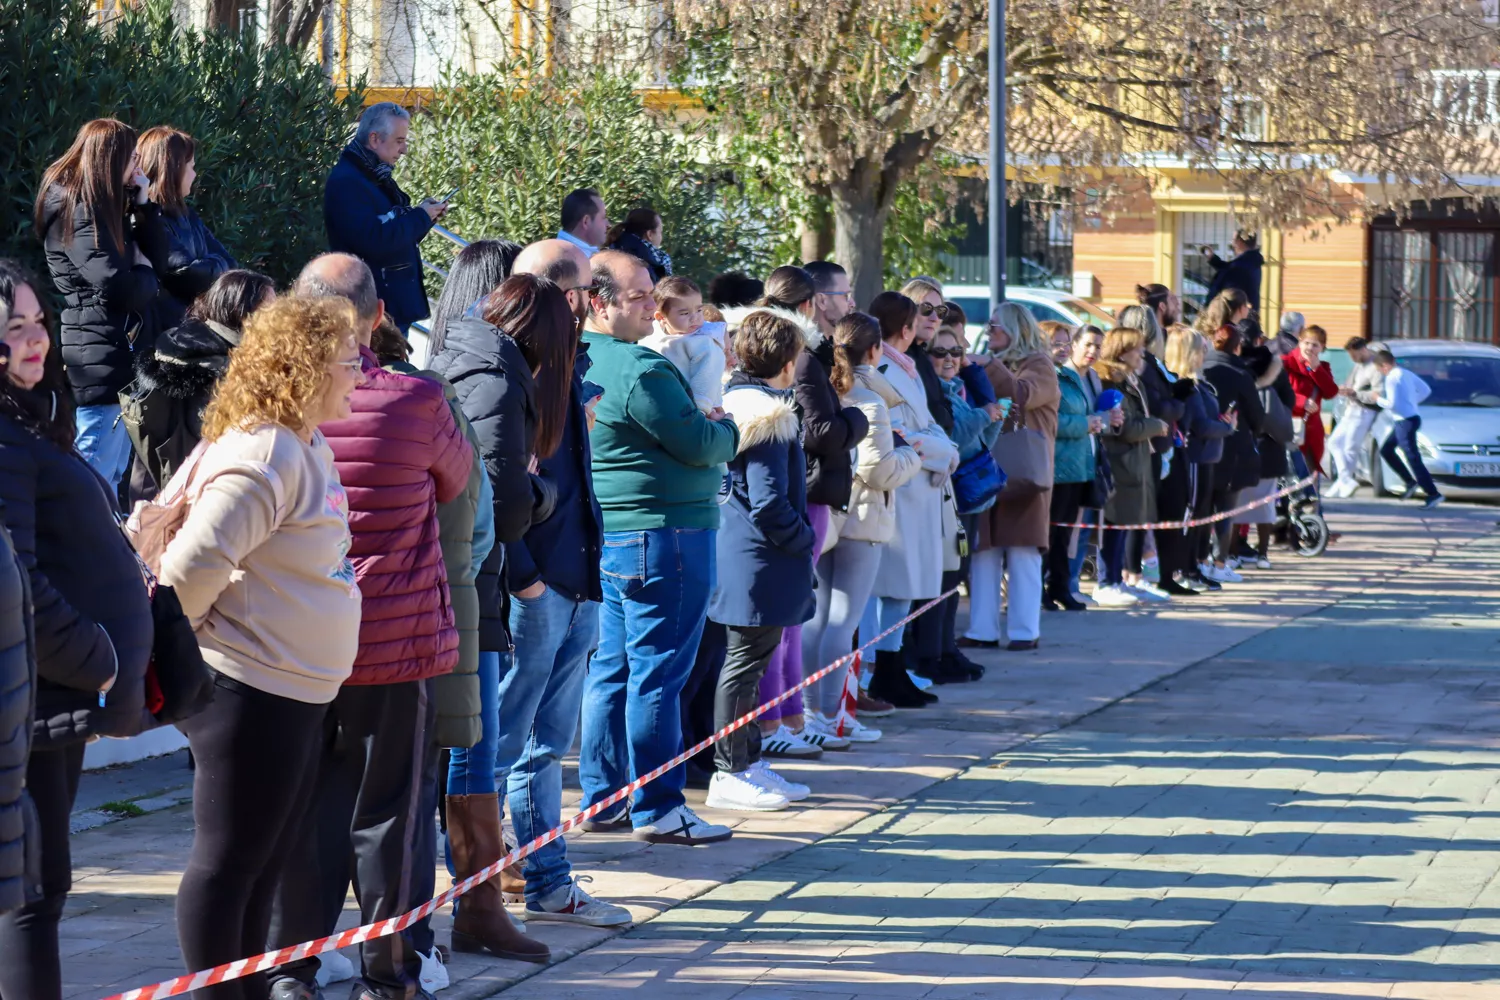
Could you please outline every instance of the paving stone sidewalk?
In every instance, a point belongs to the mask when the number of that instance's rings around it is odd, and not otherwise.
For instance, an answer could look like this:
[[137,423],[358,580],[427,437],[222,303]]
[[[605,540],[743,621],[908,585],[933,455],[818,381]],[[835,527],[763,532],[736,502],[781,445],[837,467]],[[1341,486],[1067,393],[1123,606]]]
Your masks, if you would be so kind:
[[[1421,798],[1421,789],[1382,790],[1415,751],[1408,714],[1350,698],[1369,694],[1337,600],[1367,600],[1382,617],[1371,638],[1390,650],[1416,602],[1445,600],[1444,620],[1465,620],[1477,587],[1456,568],[1409,573],[1437,553],[1480,552],[1496,512],[1455,506],[1425,519],[1386,503],[1344,507],[1360,515],[1328,557],[1284,562],[1224,595],[1165,610],[1046,617],[1043,651],[1033,656],[993,655],[984,681],[945,693],[938,707],[898,717],[882,743],[788,770],[816,788],[806,808],[766,816],[726,817],[738,830],[731,843],[693,850],[647,847],[617,835],[583,835],[569,842],[575,867],[596,877],[595,894],[626,903],[644,925],[626,938],[586,929],[533,925],[560,959],[594,948],[543,973],[515,993],[597,997],[646,986],[652,996],[822,996],[871,992],[899,996],[1047,996],[1062,979],[1104,989],[1129,969],[1096,964],[1100,957],[1178,963],[1174,976],[1192,978],[1220,958],[1239,984],[1269,968],[1288,932],[1260,952],[1231,952],[1211,921],[1231,916],[1250,944],[1248,927],[1283,929],[1293,908],[1300,918],[1334,906],[1305,896],[1337,890],[1325,871],[1280,873],[1269,863],[1359,865],[1352,845],[1429,822],[1429,811],[1336,798],[1356,792]],[[180,806],[84,832],[73,839],[77,884],[63,927],[67,997],[96,997],[182,973],[170,908],[191,839],[191,814]],[[1431,767],[1468,775],[1439,811],[1460,825],[1484,822],[1484,777],[1500,760],[1474,759],[1472,742],[1493,720],[1446,711],[1464,688],[1430,692],[1448,681],[1446,653],[1432,652],[1396,695],[1436,724],[1460,727],[1424,736],[1463,762]],[[456,955],[447,998],[489,997],[537,970],[515,963]],[[1347,853],[1298,853],[1339,808],[1416,812],[1412,817],[1348,818]],[[1266,715],[1306,723],[1293,753]],[[1461,651],[1477,672],[1496,650],[1476,640]],[[1331,946],[1360,924],[1348,916],[1317,938]],[[111,775],[111,800],[129,801],[129,770]],[[1364,890],[1395,877],[1383,868],[1346,884]],[[1329,734],[1325,709],[1347,705],[1345,728]],[[1451,887],[1428,879],[1401,906]],[[1472,968],[1479,959],[1455,950],[1442,965]],[[1330,735],[1363,742],[1357,753],[1322,742]],[[1280,800],[1294,792],[1313,796],[1289,814]],[[1218,683],[1196,688],[1205,672],[1225,671]],[[1301,763],[1269,770],[1267,754]],[[1326,966],[1343,954],[1309,948]],[[1302,671],[1291,677],[1272,676],[1289,661]],[[1182,995],[1154,986],[1141,999]],[[1482,841],[1476,827],[1447,838]]]

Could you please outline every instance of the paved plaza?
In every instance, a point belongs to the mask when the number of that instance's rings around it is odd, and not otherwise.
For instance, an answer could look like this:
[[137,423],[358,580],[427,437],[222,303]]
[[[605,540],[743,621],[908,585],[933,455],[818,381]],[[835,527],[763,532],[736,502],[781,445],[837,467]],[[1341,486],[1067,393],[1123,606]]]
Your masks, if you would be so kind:
[[[804,809],[732,819],[738,833],[731,843],[696,849],[644,846],[618,835],[579,835],[569,850],[596,894],[630,905],[639,923],[625,934],[532,924],[560,960],[547,969],[455,955],[448,998],[546,997],[550,1000],[899,997],[1136,1000],[1225,997],[1500,999],[1500,541],[1494,508],[1452,506],[1424,518],[1414,508],[1359,500],[1330,507],[1340,543],[1319,560],[1281,559],[1242,586],[1164,610],[1045,616],[1039,654],[991,654],[981,683],[948,689],[936,708],[897,717],[882,743],[786,770],[815,789]],[[74,838],[77,885],[63,928],[68,997],[93,998],[181,973],[170,908],[192,833],[181,760],[87,776],[79,814],[141,801],[148,814],[92,828]]]

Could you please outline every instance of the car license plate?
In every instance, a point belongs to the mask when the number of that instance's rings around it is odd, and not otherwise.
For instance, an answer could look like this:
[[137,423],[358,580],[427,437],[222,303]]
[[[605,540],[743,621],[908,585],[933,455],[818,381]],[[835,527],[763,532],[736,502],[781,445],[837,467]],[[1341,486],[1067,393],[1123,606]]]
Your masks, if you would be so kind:
[[1464,462],[1457,464],[1456,473],[1459,477],[1500,477],[1500,462]]

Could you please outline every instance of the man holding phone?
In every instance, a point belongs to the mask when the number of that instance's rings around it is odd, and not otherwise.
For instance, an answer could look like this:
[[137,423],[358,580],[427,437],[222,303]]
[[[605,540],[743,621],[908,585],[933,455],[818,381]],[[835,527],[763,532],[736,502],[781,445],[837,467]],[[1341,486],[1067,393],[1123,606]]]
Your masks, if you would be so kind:
[[419,244],[448,208],[448,201],[429,198],[414,206],[392,177],[393,167],[407,151],[410,113],[394,102],[382,102],[365,109],[353,139],[344,149],[326,184],[324,209],[330,249],[360,257],[370,266],[386,313],[404,334],[412,323],[429,316],[429,307],[422,280]]

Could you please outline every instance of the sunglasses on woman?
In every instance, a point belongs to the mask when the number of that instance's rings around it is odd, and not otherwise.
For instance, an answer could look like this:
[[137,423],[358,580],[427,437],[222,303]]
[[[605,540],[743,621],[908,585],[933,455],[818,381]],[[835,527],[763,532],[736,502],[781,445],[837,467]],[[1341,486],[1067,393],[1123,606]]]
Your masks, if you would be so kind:
[[962,359],[965,355],[965,349],[958,347],[950,348],[930,348],[928,354],[934,358],[947,358]]
[[946,318],[950,311],[948,305],[933,305],[929,303],[924,303],[919,306],[919,312],[922,317],[928,317],[936,314],[940,320]]

